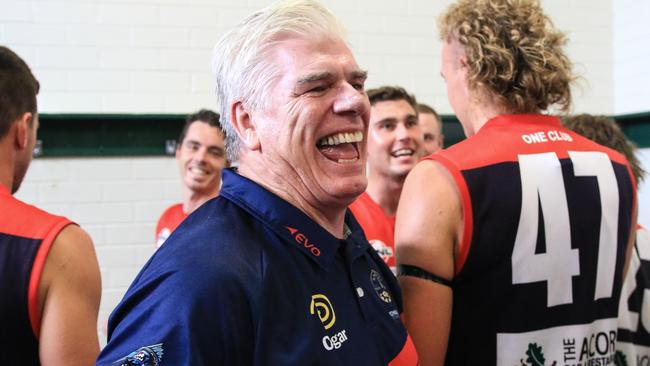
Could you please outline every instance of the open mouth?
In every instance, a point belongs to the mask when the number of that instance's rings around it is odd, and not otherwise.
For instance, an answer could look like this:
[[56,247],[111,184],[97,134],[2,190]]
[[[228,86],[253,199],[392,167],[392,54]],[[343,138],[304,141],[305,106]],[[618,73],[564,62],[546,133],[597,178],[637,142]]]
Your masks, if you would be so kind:
[[206,176],[210,174],[207,170],[197,167],[189,167],[189,172],[195,176],[199,176],[201,177]]
[[391,151],[391,156],[396,158],[403,157],[410,157],[414,155],[415,154],[415,150],[408,148],[404,148],[396,150],[392,152]]
[[320,152],[329,160],[342,164],[346,164],[353,163],[359,160],[359,152],[358,143],[363,140],[363,133],[359,131],[355,132],[345,132],[333,134],[322,138],[318,141],[317,146]]

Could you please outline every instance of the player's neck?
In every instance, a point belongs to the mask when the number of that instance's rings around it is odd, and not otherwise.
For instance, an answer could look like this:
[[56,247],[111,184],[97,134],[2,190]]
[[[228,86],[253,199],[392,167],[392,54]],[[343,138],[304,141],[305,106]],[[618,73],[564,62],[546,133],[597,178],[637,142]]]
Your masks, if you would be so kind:
[[472,132],[470,136],[479,132],[480,129],[490,120],[499,115],[510,114],[510,112],[488,96],[483,97],[478,99],[473,107],[470,108],[469,123]]
[[366,191],[373,201],[379,205],[386,215],[393,216],[395,215],[405,178],[393,179],[381,177],[376,177],[371,174],[369,177],[368,184]]
[[14,160],[14,151],[7,146],[5,138],[4,140],[0,140],[0,184],[6,187],[9,192],[11,193],[14,181],[14,171],[15,167]]
[[187,214],[191,213],[203,204],[209,200],[219,195],[219,189],[213,192],[208,194],[200,192],[195,192],[185,188],[184,194],[183,207],[183,212]]

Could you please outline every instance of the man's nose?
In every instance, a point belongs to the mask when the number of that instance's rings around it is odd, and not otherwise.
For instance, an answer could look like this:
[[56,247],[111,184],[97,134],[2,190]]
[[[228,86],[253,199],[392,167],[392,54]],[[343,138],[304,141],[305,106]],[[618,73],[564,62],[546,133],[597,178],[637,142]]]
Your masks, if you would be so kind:
[[206,159],[207,153],[207,149],[203,148],[199,148],[194,154],[194,159],[200,162],[204,162]]
[[367,95],[361,90],[356,89],[347,82],[339,87],[333,107],[335,113],[350,113],[356,115],[362,115],[368,113],[370,107]]
[[397,123],[397,125],[395,131],[396,139],[399,140],[404,140],[412,137],[411,129],[407,128],[406,125],[407,122],[403,122],[401,123]]

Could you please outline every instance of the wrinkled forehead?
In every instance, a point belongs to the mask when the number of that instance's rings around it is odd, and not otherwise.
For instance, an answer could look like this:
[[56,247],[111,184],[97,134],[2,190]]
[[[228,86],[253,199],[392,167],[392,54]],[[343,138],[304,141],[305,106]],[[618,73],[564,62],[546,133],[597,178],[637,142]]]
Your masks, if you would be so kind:
[[347,78],[357,73],[362,72],[348,44],[342,39],[337,37],[315,36],[299,36],[293,35],[280,38],[273,42],[268,50],[268,57],[264,60],[280,74],[290,72],[298,79],[315,72],[343,72]]

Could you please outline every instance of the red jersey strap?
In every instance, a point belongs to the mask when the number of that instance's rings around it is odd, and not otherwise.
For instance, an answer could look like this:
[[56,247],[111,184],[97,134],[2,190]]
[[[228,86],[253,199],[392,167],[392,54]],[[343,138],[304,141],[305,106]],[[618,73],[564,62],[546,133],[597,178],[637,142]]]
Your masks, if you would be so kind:
[[74,223],[64,217],[50,214],[34,206],[25,203],[13,197],[5,186],[0,185],[0,199],[3,209],[0,213],[0,232],[14,236],[37,240],[41,241],[35,256],[30,274],[27,292],[28,296],[28,313],[33,333],[38,339],[40,332],[41,314],[38,301],[39,286],[45,261],[54,241],[63,228]]
[[462,237],[460,238],[459,253],[458,257],[455,258],[455,273],[458,274],[462,268],[466,260],[470,250],[473,228],[473,211],[468,188],[459,168],[450,160],[440,154],[436,153],[423,158],[422,160],[430,160],[438,162],[450,172],[455,182],[460,194],[462,211],[463,213],[463,226]]
[[42,241],[35,258],[30,276],[28,292],[28,307],[29,317],[32,329],[35,336],[38,340],[40,333],[42,315],[39,306],[38,298],[40,281],[47,256],[58,234],[68,225],[73,224],[70,220],[60,220],[50,230],[46,237]]

